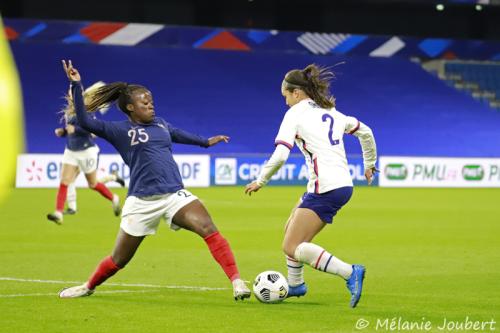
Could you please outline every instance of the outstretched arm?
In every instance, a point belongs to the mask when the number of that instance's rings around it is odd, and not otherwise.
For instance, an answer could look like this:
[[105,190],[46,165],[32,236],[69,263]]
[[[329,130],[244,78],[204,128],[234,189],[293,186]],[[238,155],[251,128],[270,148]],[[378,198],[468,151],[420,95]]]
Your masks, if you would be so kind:
[[169,123],[169,129],[173,142],[177,143],[193,145],[198,145],[204,147],[210,147],[221,142],[228,143],[230,138],[224,135],[219,135],[208,138],[208,139],[203,137],[172,126]]
[[83,96],[83,88],[81,82],[81,78],[79,73],[77,69],[73,67],[71,60],[69,60],[67,64],[66,61],[62,60],[63,67],[71,84],[70,86],[71,94],[73,99],[75,110],[76,115],[79,123],[82,128],[99,136],[106,137],[105,132],[105,126],[103,121],[94,118],[89,116],[85,108]]
[[245,189],[245,193],[249,195],[254,192],[256,192],[269,181],[274,174],[279,170],[289,157],[290,151],[292,148],[297,131],[298,121],[296,114],[289,110],[285,115],[280,126],[280,128],[275,140],[276,149],[268,161],[262,169],[257,179],[251,183],[246,185]]
[[368,185],[371,185],[375,172],[379,172],[378,171],[375,166],[377,158],[377,152],[375,140],[372,130],[368,126],[361,122],[358,122],[358,125],[350,133],[358,138],[360,142],[363,154],[364,165],[365,173],[365,178],[367,179]]
[[274,152],[271,157],[262,169],[257,179],[251,183],[246,185],[245,193],[251,195],[251,193],[256,192],[269,181],[274,174],[281,168],[288,158],[291,150],[283,145],[279,144],[276,148]]

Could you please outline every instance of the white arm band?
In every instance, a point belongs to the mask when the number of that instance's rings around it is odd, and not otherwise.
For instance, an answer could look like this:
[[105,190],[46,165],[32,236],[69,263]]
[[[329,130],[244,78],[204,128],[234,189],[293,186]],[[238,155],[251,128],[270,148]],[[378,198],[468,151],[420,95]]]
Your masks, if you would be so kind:
[[271,178],[281,167],[285,163],[288,158],[290,153],[290,149],[289,149],[283,145],[279,144],[270,158],[262,169],[256,181],[259,186],[265,185]]
[[375,165],[377,158],[377,152],[375,140],[372,131],[368,126],[361,122],[360,123],[360,127],[352,134],[359,139],[361,146],[363,154],[364,166],[365,170],[375,167]]

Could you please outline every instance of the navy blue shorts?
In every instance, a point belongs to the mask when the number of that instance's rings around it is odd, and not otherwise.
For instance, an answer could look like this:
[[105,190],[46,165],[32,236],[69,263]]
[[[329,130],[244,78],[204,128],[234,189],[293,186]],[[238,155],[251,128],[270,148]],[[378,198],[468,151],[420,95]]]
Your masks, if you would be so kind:
[[346,187],[338,188],[331,191],[320,194],[306,192],[302,197],[302,201],[298,208],[307,208],[313,210],[323,222],[331,224],[333,218],[337,213],[351,198],[353,191],[353,187],[350,186]]

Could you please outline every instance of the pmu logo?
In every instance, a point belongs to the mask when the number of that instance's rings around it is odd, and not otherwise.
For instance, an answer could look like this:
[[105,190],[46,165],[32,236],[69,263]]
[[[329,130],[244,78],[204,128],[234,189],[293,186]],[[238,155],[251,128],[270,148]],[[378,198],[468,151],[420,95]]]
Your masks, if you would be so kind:
[[484,170],[482,166],[480,165],[465,165],[462,169],[462,175],[464,179],[464,180],[471,181],[480,181],[483,179],[484,175]]
[[408,175],[408,171],[407,167],[403,164],[389,164],[384,168],[384,173],[389,180],[404,180],[406,179]]

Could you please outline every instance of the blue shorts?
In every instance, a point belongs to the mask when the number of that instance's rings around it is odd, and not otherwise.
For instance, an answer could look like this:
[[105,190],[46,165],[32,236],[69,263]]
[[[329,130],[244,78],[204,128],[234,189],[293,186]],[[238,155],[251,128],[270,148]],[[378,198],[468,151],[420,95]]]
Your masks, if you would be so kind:
[[353,191],[353,187],[349,186],[335,189],[331,191],[320,194],[306,192],[302,197],[302,201],[298,208],[305,208],[313,210],[323,222],[331,224],[333,218],[337,213],[351,198]]

